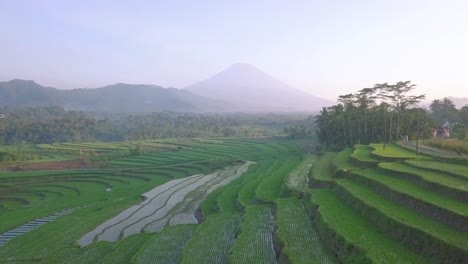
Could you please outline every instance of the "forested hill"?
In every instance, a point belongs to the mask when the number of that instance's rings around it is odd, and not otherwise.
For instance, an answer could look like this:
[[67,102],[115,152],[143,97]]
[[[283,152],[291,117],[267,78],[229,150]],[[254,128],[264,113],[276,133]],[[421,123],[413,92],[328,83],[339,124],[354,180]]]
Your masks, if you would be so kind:
[[226,105],[215,100],[196,95],[186,91],[173,88],[164,88],[159,86],[153,85],[116,84],[94,89],[84,89],[62,90],[49,87],[45,87],[33,81],[19,80],[15,79],[8,82],[0,82],[0,106],[21,107],[54,106],[60,106],[70,110],[93,111],[97,112],[128,113],[158,112],[163,111],[190,112],[202,112],[225,111]]

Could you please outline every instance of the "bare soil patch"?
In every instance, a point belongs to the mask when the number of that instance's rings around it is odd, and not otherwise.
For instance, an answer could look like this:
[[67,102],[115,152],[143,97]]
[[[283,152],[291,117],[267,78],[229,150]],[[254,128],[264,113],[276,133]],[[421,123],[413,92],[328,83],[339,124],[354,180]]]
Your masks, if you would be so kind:
[[55,161],[50,162],[32,163],[28,163],[9,165],[0,166],[0,170],[15,171],[28,171],[51,170],[57,170],[78,169],[96,167],[92,162],[81,159],[73,159],[75,160]]

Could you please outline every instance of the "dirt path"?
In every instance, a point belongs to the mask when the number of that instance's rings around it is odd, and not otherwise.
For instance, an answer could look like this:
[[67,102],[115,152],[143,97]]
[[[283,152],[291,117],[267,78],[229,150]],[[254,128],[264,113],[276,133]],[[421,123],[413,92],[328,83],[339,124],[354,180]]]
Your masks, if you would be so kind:
[[[434,148],[419,144],[419,152],[429,155],[433,156],[444,157],[461,157],[456,154],[457,153],[453,153],[443,150]],[[398,145],[400,145],[411,150],[416,151],[416,144],[413,143],[409,141],[405,141],[403,142],[399,142]]]

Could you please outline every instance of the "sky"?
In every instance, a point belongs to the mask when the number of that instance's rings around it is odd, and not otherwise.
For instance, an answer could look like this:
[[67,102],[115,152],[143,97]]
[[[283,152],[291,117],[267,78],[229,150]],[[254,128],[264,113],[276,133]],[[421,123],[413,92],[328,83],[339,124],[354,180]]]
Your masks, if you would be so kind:
[[34,80],[43,85],[64,89],[79,88],[92,88],[117,83],[155,84],[167,87],[182,88],[209,77],[237,62],[248,63],[297,88],[334,101],[338,95],[352,93],[362,88],[371,87],[376,83],[410,80],[417,85],[416,94],[426,94],[429,100],[447,96],[468,97],[468,1],[464,0],[373,0],[302,0],[278,1],[249,0],[146,1],[102,0],[59,1],[45,0],[0,0],[0,82],[15,79]]

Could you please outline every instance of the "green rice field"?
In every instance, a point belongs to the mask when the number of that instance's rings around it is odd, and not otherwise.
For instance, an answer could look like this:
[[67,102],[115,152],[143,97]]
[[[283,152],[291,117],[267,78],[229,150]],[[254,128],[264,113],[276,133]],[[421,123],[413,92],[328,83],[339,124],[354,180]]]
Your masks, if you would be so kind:
[[15,171],[4,167],[0,172],[0,263],[468,263],[468,166],[433,157],[418,155],[395,144],[356,145],[338,152],[309,153],[297,141],[279,138],[262,138],[171,139],[100,143],[62,143],[0,147],[1,151],[14,151],[28,154],[25,164],[55,162],[78,159],[89,159],[91,165],[85,168],[26,170]]

